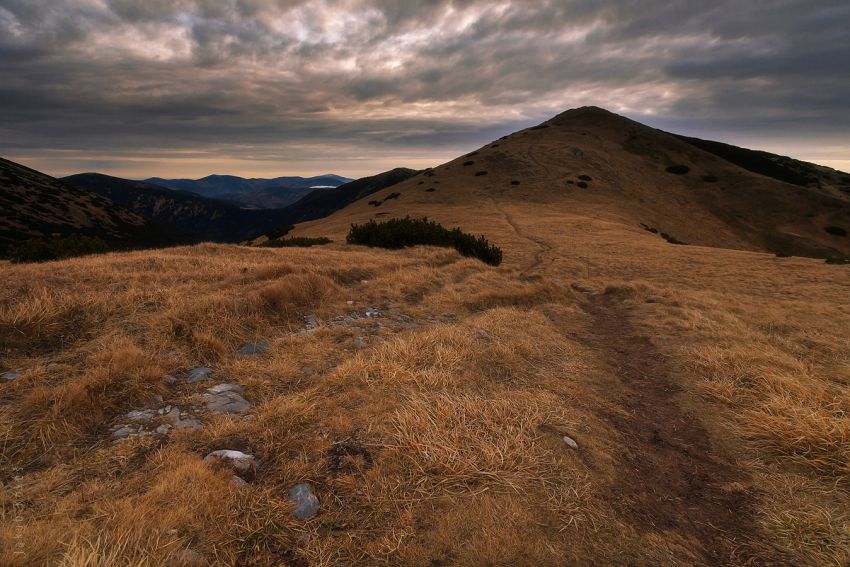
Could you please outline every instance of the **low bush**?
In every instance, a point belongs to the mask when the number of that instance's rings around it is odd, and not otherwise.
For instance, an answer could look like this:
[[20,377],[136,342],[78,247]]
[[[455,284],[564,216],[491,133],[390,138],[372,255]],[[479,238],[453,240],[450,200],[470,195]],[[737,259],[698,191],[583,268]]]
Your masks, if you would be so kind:
[[468,160],[463,163],[463,166],[470,166],[474,164],[475,162],[472,160]]
[[12,246],[7,250],[7,256],[14,263],[39,262],[107,252],[111,250],[110,244],[100,238],[81,235],[70,235],[68,236],[39,238],[28,240]]
[[486,171],[479,171],[475,173],[475,176],[484,176],[488,174],[488,172]]
[[284,239],[274,239],[263,242],[258,246],[265,247],[271,247],[275,248],[284,247],[308,247],[328,244],[333,241],[325,237],[318,237],[314,238],[310,237],[291,237]]
[[513,186],[519,186],[521,182],[517,180],[513,180],[509,183]]
[[586,175],[579,175],[578,178],[579,180],[584,181],[592,181],[592,179],[590,176]]
[[832,257],[825,260],[826,264],[841,265],[850,265],[850,258]]
[[702,180],[708,183],[714,183],[718,182],[718,178],[716,176],[712,175],[703,175]]
[[848,234],[847,230],[841,227],[835,226],[827,226],[823,229],[830,234],[836,236],[846,237]]
[[270,239],[277,239],[282,237],[289,233],[294,227],[294,226],[290,224],[274,228],[264,234]]
[[587,183],[583,181],[579,181],[579,182],[575,184],[580,188],[588,188],[588,184]]
[[490,265],[500,265],[502,258],[502,249],[490,244],[483,236],[476,237],[463,232],[458,228],[448,229],[426,218],[414,219],[407,217],[403,219],[392,219],[379,223],[373,220],[361,225],[353,224],[347,237],[347,243],[395,249],[418,245],[427,245],[453,247],[464,256],[477,258]]

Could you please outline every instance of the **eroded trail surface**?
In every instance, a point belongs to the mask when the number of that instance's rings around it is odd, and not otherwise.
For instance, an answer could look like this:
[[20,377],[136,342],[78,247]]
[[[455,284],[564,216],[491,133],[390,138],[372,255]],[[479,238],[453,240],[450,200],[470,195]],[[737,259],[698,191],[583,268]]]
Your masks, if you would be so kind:
[[601,294],[592,297],[586,306],[590,319],[583,341],[597,352],[622,386],[620,392],[600,393],[615,402],[614,410],[605,412],[604,417],[623,438],[623,452],[619,457],[618,477],[607,495],[612,505],[637,532],[656,540],[663,539],[676,557],[692,556],[692,562],[708,565],[789,565],[771,548],[765,548],[752,512],[753,497],[746,491],[747,479],[729,455],[712,445],[710,435],[698,417],[681,408],[675,397],[679,389],[661,355],[648,337],[642,335],[631,325],[629,309],[617,298]]

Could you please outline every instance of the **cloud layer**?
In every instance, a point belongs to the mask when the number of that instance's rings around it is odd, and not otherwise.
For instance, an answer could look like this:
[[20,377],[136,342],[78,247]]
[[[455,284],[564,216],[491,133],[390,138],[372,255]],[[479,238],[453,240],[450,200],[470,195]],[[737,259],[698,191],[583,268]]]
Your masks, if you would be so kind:
[[322,173],[365,174],[398,165],[429,166],[510,131],[535,123],[571,107],[592,103],[663,128],[775,150],[839,167],[850,166],[850,51],[850,5],[845,1],[737,1],[701,2],[658,0],[595,1],[585,0],[67,0],[0,0],[0,153],[58,174],[93,169],[129,176],[164,175]]

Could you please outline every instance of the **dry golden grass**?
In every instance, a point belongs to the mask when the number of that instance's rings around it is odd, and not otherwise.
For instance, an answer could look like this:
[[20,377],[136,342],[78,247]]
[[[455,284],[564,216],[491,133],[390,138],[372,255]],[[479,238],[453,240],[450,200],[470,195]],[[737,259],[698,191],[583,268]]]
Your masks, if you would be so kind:
[[[122,566],[178,565],[189,548],[214,565],[579,565],[709,563],[706,548],[683,529],[645,525],[618,499],[629,437],[615,425],[631,418],[625,401],[630,391],[605,353],[594,348],[594,310],[609,305],[628,327],[650,338],[679,390],[674,401],[704,426],[713,448],[741,474],[723,490],[742,490],[752,504],[752,523],[741,526],[740,554],[726,562],[759,564],[760,551],[794,564],[841,565],[850,560],[849,434],[850,277],[845,267],[748,252],[672,246],[640,230],[511,201],[476,210],[464,227],[505,247],[506,264],[496,269],[437,248],[393,252],[335,245],[320,249],[269,249],[211,245],[83,258],[39,265],[5,265],[0,301],[1,368],[24,368],[20,379],[0,385],[2,508],[0,565]],[[220,416],[198,411],[205,428],[111,443],[109,429],[128,410],[155,406],[153,396],[188,409],[210,383],[165,385],[162,377],[204,364],[214,367],[217,380],[240,383],[253,407],[247,416]],[[234,486],[229,472],[203,464],[202,457],[216,448],[249,451],[261,461],[256,476],[245,489]],[[310,482],[322,502],[319,516],[304,522],[292,518],[286,490],[297,482]],[[257,340],[269,343],[269,353],[252,359],[232,355],[241,344]],[[383,316],[338,322],[334,318],[372,306]],[[300,332],[309,313],[323,324],[311,333]],[[566,446],[563,434],[579,442],[578,452]],[[437,208],[421,211],[441,221]]]

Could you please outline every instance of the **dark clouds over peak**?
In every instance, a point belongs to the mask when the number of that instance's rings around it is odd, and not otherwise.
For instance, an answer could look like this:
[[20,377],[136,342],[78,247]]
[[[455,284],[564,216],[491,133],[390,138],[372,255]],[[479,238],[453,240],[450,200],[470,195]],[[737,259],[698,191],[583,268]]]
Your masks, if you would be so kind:
[[96,168],[123,175],[202,175],[213,171],[250,174],[334,172],[357,175],[401,165],[420,167],[436,163],[514,129],[535,123],[571,107],[593,103],[660,127],[757,146],[847,169],[850,161],[850,5],[846,1],[714,2],[643,0],[612,2],[581,0],[452,1],[328,0],[0,0],[0,152],[57,174]]

